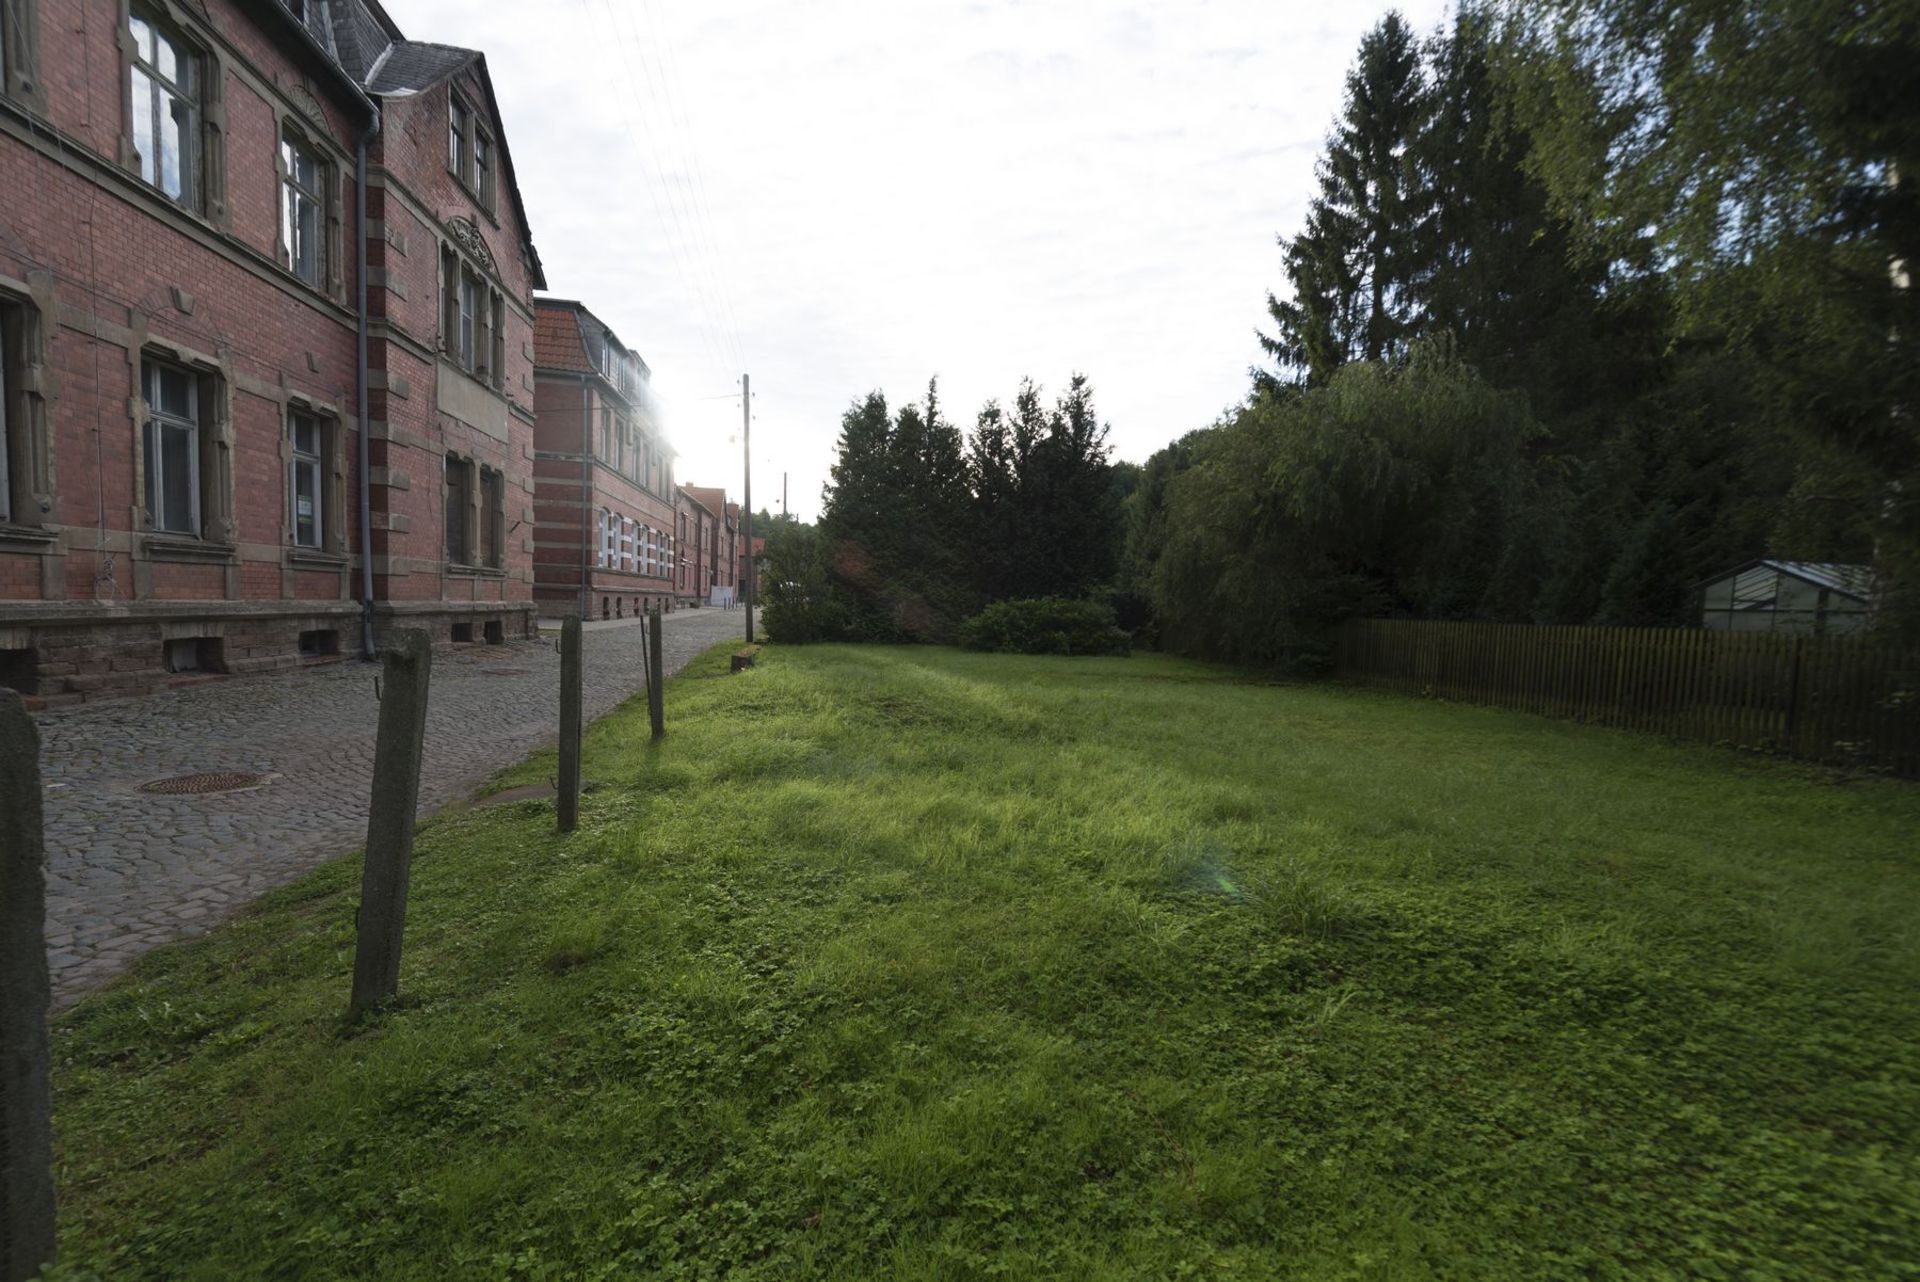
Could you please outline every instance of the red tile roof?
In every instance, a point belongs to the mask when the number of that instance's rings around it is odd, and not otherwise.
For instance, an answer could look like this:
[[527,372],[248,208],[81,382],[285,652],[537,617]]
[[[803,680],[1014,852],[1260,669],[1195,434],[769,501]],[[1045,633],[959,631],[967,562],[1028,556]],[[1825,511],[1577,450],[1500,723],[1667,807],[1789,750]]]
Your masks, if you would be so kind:
[[597,372],[588,359],[580,332],[577,309],[572,305],[551,303],[546,300],[535,300],[535,361],[536,367],[587,373]]

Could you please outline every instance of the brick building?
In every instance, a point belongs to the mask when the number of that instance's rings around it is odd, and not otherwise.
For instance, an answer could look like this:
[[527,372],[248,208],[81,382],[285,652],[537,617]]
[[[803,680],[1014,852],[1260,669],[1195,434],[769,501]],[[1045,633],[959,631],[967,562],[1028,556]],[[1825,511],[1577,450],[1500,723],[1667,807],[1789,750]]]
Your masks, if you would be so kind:
[[727,500],[724,489],[715,487],[681,486],[681,515],[692,523],[687,533],[698,539],[695,571],[682,590],[682,599],[705,604],[713,598],[715,588],[725,589],[737,599],[738,567],[738,505]]
[[535,568],[535,596],[545,614],[607,618],[628,616],[656,604],[670,609],[678,595],[675,559],[678,543],[672,451],[664,440],[646,363],[580,302],[545,298],[536,301]]
[[375,0],[0,0],[0,571],[0,681],[52,701],[149,688],[191,672],[250,672],[357,651],[393,624],[425,626],[446,641],[524,634],[532,622],[533,288],[542,284],[484,58],[474,51],[407,41]]

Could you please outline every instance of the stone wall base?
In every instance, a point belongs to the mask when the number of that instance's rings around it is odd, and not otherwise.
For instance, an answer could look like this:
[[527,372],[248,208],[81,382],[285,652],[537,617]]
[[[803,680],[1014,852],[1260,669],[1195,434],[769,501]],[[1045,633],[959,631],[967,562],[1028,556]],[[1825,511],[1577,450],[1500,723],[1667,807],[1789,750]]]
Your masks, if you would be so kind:
[[302,607],[299,602],[254,613],[195,614],[189,602],[176,612],[117,615],[89,621],[65,617],[42,623],[16,619],[0,625],[0,684],[21,692],[32,711],[203,683],[229,676],[285,671],[337,662],[358,652],[359,608],[327,603]]

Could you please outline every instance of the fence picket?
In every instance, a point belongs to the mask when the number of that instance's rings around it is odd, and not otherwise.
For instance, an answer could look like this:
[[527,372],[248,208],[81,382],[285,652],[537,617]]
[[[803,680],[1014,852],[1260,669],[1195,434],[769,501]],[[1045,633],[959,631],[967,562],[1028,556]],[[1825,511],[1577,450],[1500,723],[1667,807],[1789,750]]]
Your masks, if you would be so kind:
[[1767,748],[1808,760],[1868,766],[1920,778],[1920,650],[1897,650],[1866,637],[1812,637],[1683,629],[1543,626],[1416,620],[1358,620],[1341,629],[1334,648],[1336,673],[1343,678],[1417,697],[1447,698],[1748,748]]

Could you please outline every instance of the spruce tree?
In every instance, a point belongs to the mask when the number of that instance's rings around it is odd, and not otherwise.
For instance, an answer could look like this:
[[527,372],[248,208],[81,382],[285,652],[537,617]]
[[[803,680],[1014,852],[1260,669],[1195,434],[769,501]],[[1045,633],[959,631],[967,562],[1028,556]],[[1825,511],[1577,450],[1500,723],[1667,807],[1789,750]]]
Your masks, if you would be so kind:
[[1395,353],[1413,332],[1417,305],[1414,293],[1424,275],[1431,201],[1419,162],[1418,147],[1430,108],[1417,40],[1400,14],[1391,11],[1362,41],[1354,68],[1348,73],[1344,112],[1316,169],[1319,193],[1310,204],[1305,228],[1285,245],[1285,273],[1292,288],[1292,299],[1268,298],[1277,333],[1260,337],[1264,349],[1294,378],[1318,384],[1349,360],[1377,360]]

